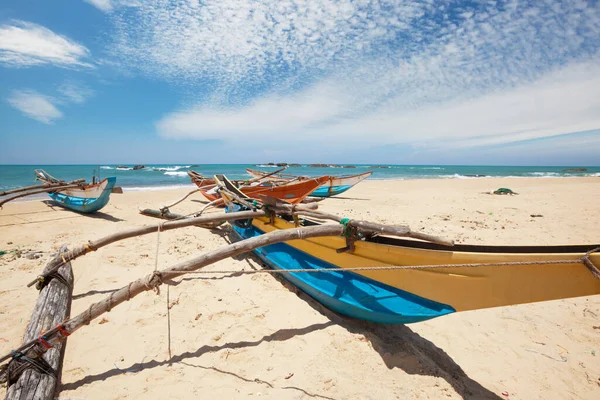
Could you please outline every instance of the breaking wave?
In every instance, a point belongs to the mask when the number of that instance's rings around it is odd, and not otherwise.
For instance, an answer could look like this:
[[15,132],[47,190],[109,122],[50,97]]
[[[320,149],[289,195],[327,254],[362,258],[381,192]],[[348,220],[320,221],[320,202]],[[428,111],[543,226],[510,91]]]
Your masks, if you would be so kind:
[[167,171],[163,174],[165,175],[172,176],[186,176],[188,175],[186,171]]

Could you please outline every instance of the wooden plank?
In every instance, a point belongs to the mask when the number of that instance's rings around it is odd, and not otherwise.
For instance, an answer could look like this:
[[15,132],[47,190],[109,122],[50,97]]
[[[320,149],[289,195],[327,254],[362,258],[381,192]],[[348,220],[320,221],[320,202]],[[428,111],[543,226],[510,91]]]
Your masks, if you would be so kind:
[[[39,355],[39,360],[48,364],[56,373],[56,377],[29,367],[21,372],[22,367],[31,365],[28,362],[13,360],[8,368],[9,380],[9,386],[6,393],[5,400],[54,400],[58,386],[66,342],[58,342],[53,348]],[[69,316],[71,307],[73,278],[71,263],[69,262],[61,267],[57,272],[67,282],[68,286],[59,279],[53,278],[41,290],[24,336],[24,344],[38,338],[43,331],[47,331],[61,323]],[[35,359],[36,354],[29,351],[24,351],[29,358]],[[63,246],[61,253],[67,252],[67,247]]]

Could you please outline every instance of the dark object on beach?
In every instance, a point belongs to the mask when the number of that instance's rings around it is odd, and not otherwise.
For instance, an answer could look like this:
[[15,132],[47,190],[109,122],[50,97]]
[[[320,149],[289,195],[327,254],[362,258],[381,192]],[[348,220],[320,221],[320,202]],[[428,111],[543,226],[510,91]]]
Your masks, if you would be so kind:
[[587,168],[567,168],[562,171],[564,172],[586,172],[587,170]]
[[138,170],[146,168],[144,165],[135,165],[133,168],[133,170]]
[[498,195],[516,195],[519,193],[514,192],[510,189],[506,188],[500,188],[493,192],[493,194]]
[[[39,282],[40,294],[24,337],[24,344],[38,338],[38,342],[27,348],[17,350],[7,369],[8,386],[5,399],[9,400],[31,398],[43,400],[55,399],[64,355],[65,341],[56,343],[48,350],[42,346],[48,344],[44,333],[63,329],[62,324],[70,314],[72,297],[73,275],[70,261],[62,266],[51,276]],[[67,249],[65,245],[61,250],[62,254],[67,253]]]
[[539,214],[531,214],[530,216],[533,218],[539,217],[543,217],[543,215]]

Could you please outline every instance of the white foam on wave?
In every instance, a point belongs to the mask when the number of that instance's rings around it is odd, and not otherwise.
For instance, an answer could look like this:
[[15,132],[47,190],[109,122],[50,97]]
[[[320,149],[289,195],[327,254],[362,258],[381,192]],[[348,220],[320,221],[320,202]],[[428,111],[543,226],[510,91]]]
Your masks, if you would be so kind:
[[167,167],[163,167],[153,168],[154,170],[159,171],[177,171],[181,169],[186,169],[191,167],[191,165],[186,165],[188,166],[179,166]]
[[188,175],[186,171],[168,171],[164,173],[164,175],[173,176],[186,176]]
[[129,187],[123,187],[124,192],[147,191],[171,190],[181,189],[185,189],[196,188],[196,186],[194,185],[188,184],[190,185],[174,185],[152,186]]
[[112,170],[113,168],[114,167],[106,166],[102,166],[99,168],[107,170]]

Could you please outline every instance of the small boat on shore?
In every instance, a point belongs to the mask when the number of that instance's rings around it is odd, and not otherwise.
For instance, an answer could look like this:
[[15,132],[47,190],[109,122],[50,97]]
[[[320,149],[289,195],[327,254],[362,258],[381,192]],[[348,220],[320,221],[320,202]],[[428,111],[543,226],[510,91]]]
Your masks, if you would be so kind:
[[[282,271],[283,277],[329,309],[354,318],[388,324],[404,324],[422,321],[456,312],[600,294],[600,244],[567,246],[518,246],[446,245],[377,235],[359,236],[348,230],[346,236],[329,236],[283,242],[255,249],[254,253],[271,268]],[[300,222],[301,226],[314,226],[320,224],[309,219],[295,221],[288,216],[259,217],[249,220],[231,223],[234,231],[242,240],[281,230],[292,229]],[[244,210],[227,192],[222,192],[228,212]],[[239,196],[239,192],[225,182],[225,188]],[[340,222],[351,226],[352,222],[346,219]]]
[[[250,198],[258,198],[259,195],[264,195],[283,200],[290,203],[295,204],[299,203],[317,188],[328,181],[329,177],[325,176],[287,184],[278,185],[271,183],[259,183],[255,185],[242,186],[238,188],[244,195]],[[200,191],[205,198],[212,202],[219,199],[220,195],[217,191],[218,185],[215,184],[202,187],[200,187]]]
[[[115,188],[116,181],[116,177],[109,177],[97,182],[93,182],[90,184],[82,183],[77,187],[54,191],[48,193],[49,197],[53,199],[60,206],[82,213],[93,213],[103,208],[108,202],[114,188],[116,193],[122,190]],[[43,170],[36,170],[37,179],[45,183],[56,183],[57,179],[51,176]]]
[[[320,186],[309,195],[312,197],[331,197],[345,192],[360,182],[372,175],[372,170],[361,174],[341,176],[329,176],[329,180]],[[284,175],[280,174],[273,176],[267,179],[280,182],[303,181],[301,180],[312,179],[304,176]],[[261,171],[247,168],[246,171],[252,176],[256,178],[265,177],[268,173]]]
[[10,201],[23,197],[41,193],[46,193],[59,205],[71,210],[83,213],[92,213],[101,209],[108,203],[111,193],[122,193],[121,187],[115,187],[116,181],[116,177],[109,177],[97,182],[94,177],[91,184],[86,183],[84,179],[80,179],[69,182],[55,178],[44,170],[35,170],[36,179],[42,182],[41,184],[32,186],[14,189],[0,193],[0,196],[13,195],[0,201],[0,206]]

